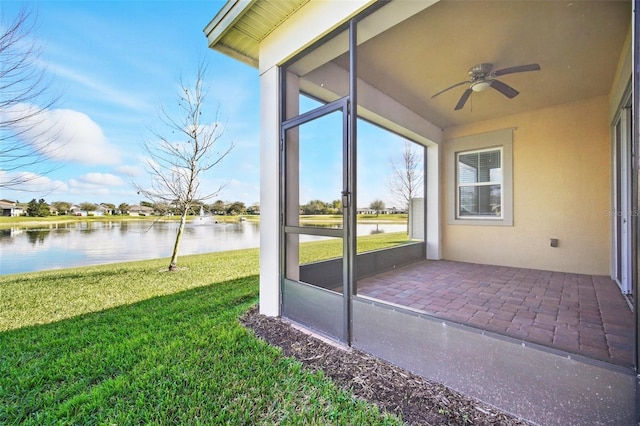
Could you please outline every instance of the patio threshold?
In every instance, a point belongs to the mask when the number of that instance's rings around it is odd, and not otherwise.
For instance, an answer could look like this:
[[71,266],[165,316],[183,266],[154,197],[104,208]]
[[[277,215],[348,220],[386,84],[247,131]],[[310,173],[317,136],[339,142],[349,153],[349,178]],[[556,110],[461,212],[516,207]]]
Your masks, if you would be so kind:
[[354,316],[360,319],[353,325],[354,347],[379,357],[421,376],[505,411],[534,424],[549,425],[585,424],[618,426],[636,424],[635,399],[636,376],[632,369],[561,351],[435,317],[409,309],[358,296],[353,301]]
[[628,368],[633,368],[633,313],[617,285],[608,277],[469,263],[443,260],[437,261],[424,260],[359,280],[357,286],[358,296],[367,298],[464,325],[555,350]]

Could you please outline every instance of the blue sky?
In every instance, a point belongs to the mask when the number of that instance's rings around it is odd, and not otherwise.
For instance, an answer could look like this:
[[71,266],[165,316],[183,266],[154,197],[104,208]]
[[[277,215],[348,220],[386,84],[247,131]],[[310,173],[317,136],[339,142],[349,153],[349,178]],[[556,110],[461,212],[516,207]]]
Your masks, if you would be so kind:
[[[41,62],[55,82],[52,91],[62,95],[56,110],[47,113],[60,127],[65,143],[41,168],[24,171],[36,174],[51,167],[53,171],[16,190],[3,190],[0,197],[22,202],[42,198],[49,202],[57,201],[138,204],[141,200],[131,184],[131,175],[135,181],[144,181],[142,143],[152,137],[151,130],[158,121],[160,106],[171,112],[177,101],[180,79],[188,84],[194,80],[199,62],[203,59],[208,65],[207,81],[210,87],[207,103],[213,111],[219,106],[218,119],[226,125],[221,144],[233,141],[235,147],[229,156],[204,179],[203,187],[215,189],[223,183],[228,183],[218,198],[227,201],[241,201],[248,205],[259,202],[259,78],[257,70],[208,48],[203,29],[223,5],[224,1],[22,1],[1,0],[0,5],[0,23],[7,25],[24,5],[37,13],[37,26],[32,35],[43,48]],[[381,140],[371,159],[361,159],[368,169],[362,168],[360,207],[367,205],[375,198],[383,199],[391,206],[391,199],[384,189],[386,176],[374,162],[389,164],[390,144]],[[317,188],[305,188],[302,196],[330,201],[337,198],[320,183]],[[382,139],[395,139],[387,133]]]
[[[207,101],[212,110],[220,106],[219,118],[226,127],[221,143],[235,142],[235,149],[208,178],[216,188],[223,182],[229,182],[220,198],[232,201],[241,200],[249,205],[259,201],[259,110],[259,80],[257,70],[207,48],[207,41],[202,30],[223,5],[223,1],[56,1],[24,2],[1,0],[0,5],[0,19],[4,25],[13,19],[24,4],[37,13],[37,27],[32,34],[43,49],[41,59],[56,84],[53,92],[62,94],[56,110],[51,112],[57,121],[64,124],[65,146],[50,159],[54,171],[33,182],[28,191],[2,190],[1,198],[23,201],[43,197],[48,201],[139,203],[139,197],[130,184],[130,174],[136,179],[144,179],[139,146],[151,137],[150,130],[157,123],[160,106],[170,109],[176,103],[179,81],[192,82],[199,63],[203,58],[208,64],[208,81],[210,89]],[[47,169],[48,164],[33,172]]]

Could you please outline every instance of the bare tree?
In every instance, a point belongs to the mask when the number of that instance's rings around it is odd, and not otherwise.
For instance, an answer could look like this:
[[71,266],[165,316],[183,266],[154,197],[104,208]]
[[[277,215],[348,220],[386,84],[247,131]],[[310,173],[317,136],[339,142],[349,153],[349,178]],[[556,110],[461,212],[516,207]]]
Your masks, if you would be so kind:
[[396,201],[402,205],[405,209],[409,209],[411,199],[421,196],[423,192],[424,173],[423,172],[423,158],[422,151],[416,147],[410,141],[405,141],[401,162],[397,162],[394,158],[390,159],[392,170],[392,174],[388,182],[390,191]]
[[51,172],[54,168],[46,168],[35,173],[26,169],[41,166],[54,149],[60,149],[61,144],[57,133],[54,128],[55,124],[48,121],[48,112],[57,102],[59,98],[51,94],[52,82],[40,62],[41,48],[32,37],[36,20],[31,11],[23,7],[13,21],[6,25],[0,24],[0,171],[3,175],[0,179],[0,189],[13,189]]
[[162,107],[158,117],[168,133],[152,130],[153,140],[144,143],[143,148],[148,156],[145,167],[151,181],[150,186],[146,187],[134,182],[134,185],[140,194],[157,203],[166,203],[173,207],[180,216],[180,221],[169,266],[170,271],[177,270],[178,252],[187,217],[193,206],[199,204],[219,194],[224,185],[212,191],[205,191],[201,188],[202,176],[216,166],[230,153],[234,146],[232,142],[218,151],[224,131],[218,120],[218,113],[214,114],[211,124],[203,124],[203,116],[207,91],[205,85],[206,65],[200,64],[198,68],[194,86],[190,88],[181,80],[178,100],[179,110],[173,115]]

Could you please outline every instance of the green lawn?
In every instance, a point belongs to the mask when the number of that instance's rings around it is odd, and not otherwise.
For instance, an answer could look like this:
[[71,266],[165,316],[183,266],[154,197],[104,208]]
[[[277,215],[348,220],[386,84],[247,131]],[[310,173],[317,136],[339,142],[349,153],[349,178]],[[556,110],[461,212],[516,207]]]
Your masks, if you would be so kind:
[[[258,249],[227,252],[180,257],[179,272],[166,273],[166,259],[4,276],[0,280],[0,424],[317,424],[402,424],[397,418],[379,412],[375,406],[358,401],[320,374],[303,370],[298,362],[282,356],[280,351],[257,339],[237,322],[237,318],[258,300]],[[371,236],[370,247],[384,247],[403,240],[397,234]],[[320,248],[315,258],[321,258],[324,249]]]
[[[41,226],[50,224],[71,222],[102,221],[142,221],[167,220],[178,221],[180,216],[140,216],[118,215],[96,216],[81,216],[63,215],[61,216],[33,217],[20,216],[18,217],[8,217],[0,216],[0,228]],[[387,222],[406,223],[407,219],[407,214],[389,214],[387,215],[358,215],[356,219],[360,222],[379,223]],[[343,220],[343,216],[339,215],[304,215],[299,217],[303,223],[328,224],[339,223]],[[215,216],[216,220],[220,222],[237,222],[241,217],[249,221],[259,222],[260,216],[254,215],[244,215],[240,216]],[[193,220],[197,216],[189,216],[187,220]]]
[[[357,214],[357,222],[381,223],[385,222],[406,223],[408,219],[408,214],[383,214],[379,215],[371,214]],[[318,224],[320,225],[324,223],[338,223],[343,221],[343,215],[300,215],[300,221],[307,224]]]

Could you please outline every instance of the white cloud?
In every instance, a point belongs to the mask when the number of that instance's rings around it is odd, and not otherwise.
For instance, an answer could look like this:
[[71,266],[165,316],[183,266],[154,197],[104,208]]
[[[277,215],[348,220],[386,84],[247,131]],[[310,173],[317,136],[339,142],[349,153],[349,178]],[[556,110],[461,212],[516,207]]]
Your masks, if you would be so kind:
[[123,202],[137,202],[139,196],[120,177],[107,173],[87,173],[75,178],[70,179],[66,182],[29,172],[11,173],[0,171],[0,182],[6,182],[11,178],[21,178],[27,182],[12,188],[2,188],[2,198],[26,202],[30,200],[43,198],[48,202],[63,200],[76,203],[85,202],[112,202],[116,204]]
[[2,193],[4,198],[8,198],[23,201],[27,199],[40,198],[48,198],[54,194],[64,194],[68,189],[67,184],[59,180],[53,180],[49,177],[30,172],[8,172],[0,171],[0,182],[4,183],[14,181],[18,181],[23,183],[3,189]]
[[95,94],[97,98],[106,99],[119,106],[139,111],[144,111],[154,108],[150,104],[141,101],[129,92],[119,90],[103,83],[88,75],[80,73],[60,65],[50,63],[47,68],[57,75],[65,78],[77,84],[84,86]]
[[107,173],[87,173],[81,176],[77,179],[70,179],[69,182],[70,187],[75,190],[79,189],[93,191],[108,187],[118,187],[126,185],[122,179],[115,175]]
[[140,166],[126,165],[122,165],[117,167],[116,166],[115,170],[117,173],[132,177],[136,177],[141,175],[145,172],[144,171]]
[[[88,165],[109,164],[118,164],[120,160],[120,153],[118,148],[109,143],[98,124],[85,114],[77,111],[65,109],[41,110],[36,106],[24,104],[20,104],[0,112],[0,121],[6,122],[20,118],[20,136],[25,142],[31,144],[49,158],[54,160],[66,162],[77,162]],[[21,118],[26,116],[31,118]]]

